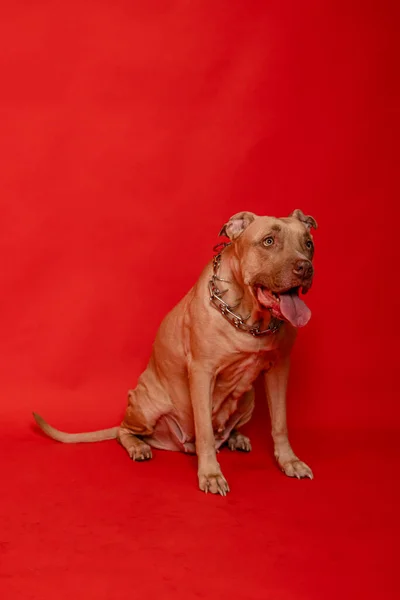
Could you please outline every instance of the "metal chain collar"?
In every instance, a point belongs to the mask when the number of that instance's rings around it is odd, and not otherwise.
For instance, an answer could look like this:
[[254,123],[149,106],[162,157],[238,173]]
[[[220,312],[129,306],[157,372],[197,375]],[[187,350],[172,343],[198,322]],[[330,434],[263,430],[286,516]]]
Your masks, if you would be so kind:
[[243,318],[233,311],[240,305],[241,299],[233,306],[229,305],[222,299],[222,295],[226,293],[229,289],[220,290],[217,282],[231,283],[217,275],[220,267],[222,252],[231,243],[223,243],[215,246],[214,251],[218,252],[213,258],[213,274],[209,283],[210,301],[215,308],[220,311],[224,318],[237,329],[250,334],[254,337],[275,334],[280,328],[283,322],[271,314],[270,322],[267,328],[263,330],[260,329],[262,320],[258,321],[252,325],[247,325],[247,322],[251,315],[245,318]]

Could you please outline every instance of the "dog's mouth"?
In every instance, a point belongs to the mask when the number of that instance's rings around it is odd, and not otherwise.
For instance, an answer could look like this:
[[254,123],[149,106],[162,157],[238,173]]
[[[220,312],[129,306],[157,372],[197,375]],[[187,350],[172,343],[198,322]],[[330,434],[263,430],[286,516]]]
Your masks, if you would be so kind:
[[[303,300],[299,296],[300,290],[300,286],[277,292],[270,290],[264,286],[257,284],[255,287],[255,295],[261,306],[270,310],[275,317],[289,322],[295,327],[303,327],[308,323],[311,317],[311,312]],[[303,287],[303,293],[305,291]]]

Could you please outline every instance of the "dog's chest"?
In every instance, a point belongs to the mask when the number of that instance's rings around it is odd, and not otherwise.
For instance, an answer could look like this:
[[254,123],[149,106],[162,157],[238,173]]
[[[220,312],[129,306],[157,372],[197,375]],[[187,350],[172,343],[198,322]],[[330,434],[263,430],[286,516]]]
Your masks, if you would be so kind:
[[270,369],[275,359],[274,353],[262,353],[246,354],[239,356],[227,366],[222,369],[218,375],[214,389],[213,402],[213,416],[218,414],[224,422],[237,408],[239,399],[247,392],[251,389],[252,385],[257,378],[261,371]]
[[261,371],[270,369],[276,357],[274,352],[259,352],[239,355],[221,370],[218,375],[214,389],[212,415],[213,429],[218,435],[223,435],[231,418],[234,414],[240,417],[240,413],[248,410],[248,403],[244,398],[244,394],[252,389],[252,385],[257,378]]
[[223,369],[220,373],[217,380],[219,387],[225,389],[226,392],[231,393],[238,397],[250,389],[252,384],[262,370],[270,366],[265,353],[256,353],[254,354],[244,355],[233,362]]

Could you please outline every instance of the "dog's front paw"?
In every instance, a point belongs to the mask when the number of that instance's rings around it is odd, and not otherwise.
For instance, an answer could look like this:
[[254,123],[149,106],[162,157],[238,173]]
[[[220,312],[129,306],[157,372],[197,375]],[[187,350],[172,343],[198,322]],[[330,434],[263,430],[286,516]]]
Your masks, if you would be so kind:
[[214,494],[219,494],[225,497],[230,490],[228,483],[220,471],[219,472],[209,473],[205,473],[199,472],[198,476],[199,482],[199,488],[206,493],[210,492]]
[[295,477],[299,479],[308,478],[313,480],[313,473],[309,466],[300,460],[296,456],[286,461],[279,461],[279,464],[282,470],[287,476],[291,477]]

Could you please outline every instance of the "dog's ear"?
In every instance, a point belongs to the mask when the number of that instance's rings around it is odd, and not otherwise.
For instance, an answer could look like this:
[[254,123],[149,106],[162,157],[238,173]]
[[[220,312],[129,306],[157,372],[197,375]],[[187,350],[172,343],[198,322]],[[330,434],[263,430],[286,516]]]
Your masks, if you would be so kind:
[[308,229],[314,228],[316,230],[318,227],[316,220],[311,216],[310,215],[306,215],[299,209],[295,209],[289,216],[289,217],[293,217],[297,219],[303,223],[307,228]]
[[225,236],[232,240],[237,239],[241,234],[255,218],[256,216],[254,213],[243,211],[232,216],[226,224],[222,228],[218,236]]

